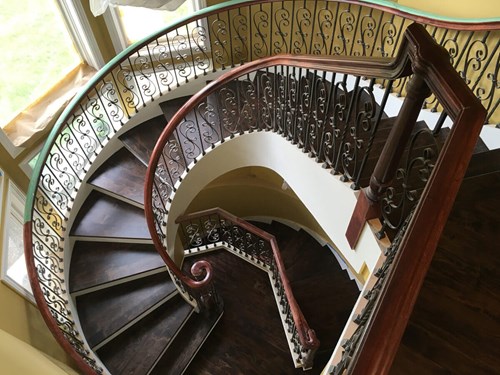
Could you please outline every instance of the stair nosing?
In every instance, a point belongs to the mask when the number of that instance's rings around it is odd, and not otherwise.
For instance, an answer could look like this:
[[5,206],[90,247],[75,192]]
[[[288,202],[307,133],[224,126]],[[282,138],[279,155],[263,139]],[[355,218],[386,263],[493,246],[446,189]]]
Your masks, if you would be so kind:
[[123,202],[136,207],[140,209],[144,210],[144,204],[140,202],[127,198],[110,190],[105,189],[90,182],[87,183],[95,190],[103,194],[111,197],[115,199]]
[[126,331],[140,321],[156,310],[164,304],[179,294],[179,290],[175,289],[162,299],[144,311],[126,324],[117,330],[97,344],[91,348],[95,353],[99,350],[114,339]]
[[131,238],[125,237],[112,237],[108,236],[104,237],[94,236],[74,235],[70,235],[71,239],[78,241],[93,242],[109,242],[137,244],[154,244],[151,238],[139,238],[135,237]]
[[162,266],[146,271],[144,271],[110,281],[95,285],[91,287],[81,289],[69,292],[73,298],[74,298],[105,289],[119,285],[129,282],[137,280],[168,271],[166,266]]

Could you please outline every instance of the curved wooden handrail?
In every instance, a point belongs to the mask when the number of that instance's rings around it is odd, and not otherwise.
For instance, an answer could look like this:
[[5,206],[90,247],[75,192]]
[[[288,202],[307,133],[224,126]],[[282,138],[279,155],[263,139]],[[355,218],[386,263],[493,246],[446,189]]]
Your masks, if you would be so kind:
[[381,58],[370,60],[363,58],[344,57],[340,56],[332,57],[293,55],[279,55],[258,60],[233,69],[210,83],[188,100],[173,116],[161,134],[154,148],[150,158],[146,174],[144,195],[145,213],[147,224],[152,237],[153,243],[167,265],[177,277],[189,287],[195,289],[205,288],[211,280],[211,269],[207,268],[207,276],[204,280],[198,281],[193,280],[186,276],[169,256],[164,245],[157,232],[153,207],[153,192],[157,165],[162,155],[165,145],[188,112],[192,110],[206,97],[231,81],[254,71],[277,65],[294,66],[305,68],[335,71],[338,73],[362,75],[368,77],[374,77],[386,79],[395,79],[411,75],[411,68],[406,49],[408,44],[404,43],[396,58]]
[[275,236],[264,230],[255,226],[247,221],[239,217],[234,215],[223,209],[216,207],[214,208],[200,211],[180,216],[174,221],[178,224],[188,221],[193,220],[212,215],[217,215],[242,228],[260,238],[265,240],[270,244],[279,274],[283,283],[285,294],[289,302],[293,319],[297,328],[301,345],[306,349],[311,350],[319,349],[320,343],[316,336],[315,331],[310,328],[296,300],[288,278],[286,272],[283,260]]

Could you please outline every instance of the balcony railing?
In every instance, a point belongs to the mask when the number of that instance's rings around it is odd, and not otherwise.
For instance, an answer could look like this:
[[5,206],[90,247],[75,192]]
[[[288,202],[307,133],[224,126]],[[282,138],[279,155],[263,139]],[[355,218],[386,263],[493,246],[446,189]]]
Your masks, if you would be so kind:
[[[283,53],[347,56],[363,56],[374,58],[394,56],[403,39],[404,30],[413,21],[422,22],[434,38],[449,51],[453,65],[488,110],[488,122],[499,122],[498,72],[499,66],[499,23],[456,23],[416,16],[389,8],[353,1],[268,1],[234,1],[205,9],[162,30],[125,50],[104,67],[64,111],[51,132],[41,153],[31,181],[25,215],[25,240],[27,267],[34,295],[43,317],[59,343],[72,357],[85,373],[98,373],[102,371],[95,356],[86,343],[72,315],[70,298],[68,294],[65,251],[68,247],[68,226],[76,197],[89,169],[110,140],[133,116],[152,103],[167,99],[170,91],[199,78],[207,78],[211,73],[229,69],[265,56]],[[314,137],[301,135],[297,140],[316,152],[329,167],[334,163],[345,173],[342,159],[330,159],[329,142]],[[369,81],[370,86],[382,82],[390,93],[405,94],[408,77],[391,83],[381,78]],[[348,170],[346,176],[359,186],[355,177],[361,164],[350,162],[349,169],[356,165],[357,171]],[[432,97],[424,103],[429,109],[440,110],[439,100]],[[179,35],[191,35],[179,44]],[[340,83],[335,90],[346,92]],[[343,142],[352,135],[346,131]],[[325,133],[325,138],[337,135]],[[295,131],[294,137],[303,133]]]

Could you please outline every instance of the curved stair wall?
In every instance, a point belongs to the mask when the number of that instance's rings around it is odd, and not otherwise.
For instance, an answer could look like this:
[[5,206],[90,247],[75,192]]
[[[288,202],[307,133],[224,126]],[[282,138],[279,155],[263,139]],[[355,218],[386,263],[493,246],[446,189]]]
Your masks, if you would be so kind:
[[[226,173],[239,168],[255,166],[268,168],[279,174],[296,194],[332,241],[335,247],[358,274],[365,263],[372,272],[381,253],[373,250],[380,249],[376,237],[367,229],[354,253],[345,237],[345,233],[353,209],[356,203],[356,192],[349,187],[350,183],[340,181],[340,177],[325,172],[323,168],[305,153],[297,152],[296,147],[279,135],[271,132],[254,132],[228,140],[205,154],[189,171],[171,199],[171,205],[167,208],[169,212],[166,231],[166,249],[174,249],[178,227],[174,220],[186,211],[187,207],[199,192],[212,180]],[[179,263],[182,259],[182,250],[172,257]]]
[[[108,143],[134,116],[152,103],[161,101],[172,91],[193,80],[208,79],[210,73],[228,69],[263,56],[282,52],[332,54],[357,54],[375,56],[392,56],[408,21],[399,24],[392,21],[401,16],[429,24],[432,32],[443,44],[455,46],[456,36],[450,40],[436,29],[443,27],[452,30],[471,30],[452,34],[469,41],[455,58],[455,66],[467,78],[472,70],[481,76],[481,81],[470,79],[475,90],[489,109],[492,120],[498,105],[497,94],[489,79],[483,84],[482,78],[495,76],[495,69],[489,74],[498,58],[498,47],[491,48],[492,54],[475,59],[471,45],[485,47],[485,40],[498,40],[496,32],[487,33],[472,31],[479,29],[498,29],[498,24],[474,25],[447,23],[395,12],[386,7],[363,5],[356,1],[324,2],[305,1],[301,7],[290,1],[234,1],[225,6],[211,7],[130,47],[108,64],[68,106],[58,121],[41,153],[29,190],[25,219],[26,256],[32,289],[45,321],[59,342],[78,364],[84,373],[92,373],[104,371],[88,346],[72,314],[67,284],[66,256],[68,224],[78,203],[78,192],[94,162]],[[369,20],[378,15],[378,21],[368,25],[369,32],[365,33],[359,16],[367,13]],[[179,42],[179,30],[188,30],[193,38]],[[343,15],[343,19],[331,24],[334,15]],[[406,83],[400,82],[397,87],[401,94]],[[378,39],[384,44],[381,48],[375,46]],[[449,47],[454,54],[458,49]],[[373,42],[367,43],[366,35]],[[303,13],[303,19],[295,16]]]

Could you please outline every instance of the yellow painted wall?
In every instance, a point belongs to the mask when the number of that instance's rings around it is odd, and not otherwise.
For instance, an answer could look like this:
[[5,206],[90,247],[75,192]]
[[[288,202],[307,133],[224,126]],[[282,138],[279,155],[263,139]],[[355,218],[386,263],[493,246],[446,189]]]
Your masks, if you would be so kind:
[[423,11],[448,17],[471,18],[485,18],[500,17],[500,0],[477,0],[473,1],[469,0],[399,0],[396,2],[400,5],[405,6]]
[[4,331],[0,328],[0,373],[3,375],[54,375],[77,374],[75,371],[62,364],[52,360],[36,349]]

